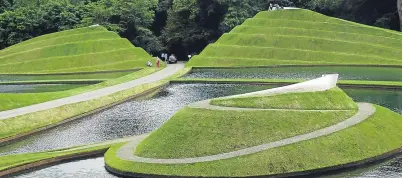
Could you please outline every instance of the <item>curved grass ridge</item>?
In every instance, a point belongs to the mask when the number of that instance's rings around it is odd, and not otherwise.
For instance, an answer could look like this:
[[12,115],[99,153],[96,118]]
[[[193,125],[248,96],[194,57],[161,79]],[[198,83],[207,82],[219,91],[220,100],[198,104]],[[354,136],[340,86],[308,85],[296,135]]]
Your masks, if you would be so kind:
[[209,104],[220,106],[232,107],[247,108],[274,109],[281,109],[322,110],[356,110],[357,106],[352,99],[343,92],[340,88],[336,87],[326,91],[311,92],[297,93],[290,93],[275,95],[255,97],[232,98],[216,99],[211,100]]
[[98,27],[89,27],[70,30],[44,35],[10,47],[0,51],[0,73],[5,74],[21,74],[56,73],[61,72],[65,73],[82,72],[91,72],[117,70],[125,70],[144,67],[146,62],[152,58],[147,52],[140,48],[135,47],[126,39],[120,38],[118,34],[106,30],[106,28],[100,26]]
[[116,156],[117,151],[123,144],[115,146],[108,150],[105,156],[105,161],[108,167],[124,172],[138,174],[181,176],[227,177],[238,177],[257,176],[288,173],[309,170],[334,166],[362,160],[368,158],[378,156],[397,149],[401,147],[401,120],[401,115],[393,112],[383,107],[375,105],[376,109],[375,114],[359,124],[332,134],[314,139],[271,149],[254,154],[224,160],[192,164],[172,164],[168,165],[162,164],[149,164],[123,160]]
[[402,53],[401,42],[402,34],[399,32],[368,26],[330,17],[314,12],[307,10],[300,9],[296,10],[266,11],[258,13],[254,18],[248,19],[242,24],[236,27],[229,33],[225,34],[213,44],[208,45],[199,55],[193,57],[187,65],[194,67],[203,67],[212,66],[216,67],[237,66],[265,66],[295,64],[309,64],[313,65],[328,64],[361,65],[386,65],[401,66]]

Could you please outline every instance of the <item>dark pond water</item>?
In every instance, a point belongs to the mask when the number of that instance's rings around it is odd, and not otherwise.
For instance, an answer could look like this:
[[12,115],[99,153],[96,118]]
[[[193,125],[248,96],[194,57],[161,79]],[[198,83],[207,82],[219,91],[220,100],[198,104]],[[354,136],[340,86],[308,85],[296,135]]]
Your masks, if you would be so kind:
[[[124,103],[102,112],[55,128],[32,136],[23,140],[0,148],[0,155],[16,153],[33,152],[43,151],[108,140],[145,133],[153,130],[159,127],[177,111],[190,103],[206,99],[261,90],[274,87],[276,86],[263,85],[201,84],[174,84],[163,89],[155,95],[150,98],[135,100]],[[111,177],[103,168],[104,163],[102,159],[98,158],[63,164],[47,168],[23,175],[29,177]],[[401,91],[361,89],[345,89],[346,93],[352,97],[357,101],[363,101],[375,103],[389,108],[400,113],[402,108],[401,101]],[[391,166],[399,170],[396,174],[401,172],[401,167]]]
[[88,84],[34,84],[32,85],[0,85],[0,93],[35,93],[48,92],[52,92],[59,91],[68,90],[81,87],[88,86]]
[[0,82],[13,81],[19,81],[40,80],[63,80],[84,79],[110,79],[117,78],[131,73],[133,72],[114,72],[112,73],[105,73],[85,74],[79,74],[59,75],[1,75],[0,73]]
[[261,68],[217,69],[193,69],[191,73],[183,77],[186,78],[243,78],[266,79],[311,79],[319,77],[323,74],[337,73],[340,74],[340,80],[360,80],[383,81],[402,81],[402,68],[372,67],[280,67],[278,68]]

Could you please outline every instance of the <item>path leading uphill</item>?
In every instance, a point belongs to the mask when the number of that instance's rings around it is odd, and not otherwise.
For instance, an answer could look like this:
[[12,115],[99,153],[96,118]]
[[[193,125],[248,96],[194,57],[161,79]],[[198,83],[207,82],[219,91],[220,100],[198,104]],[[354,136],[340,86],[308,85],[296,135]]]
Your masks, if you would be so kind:
[[172,159],[168,159],[146,158],[134,155],[134,151],[141,141],[145,139],[149,134],[142,135],[137,137],[129,143],[123,146],[118,150],[116,154],[118,158],[124,160],[144,163],[165,164],[186,164],[203,162],[214,161],[232,158],[251,154],[255,153],[269,149],[287,145],[308,140],[331,134],[353,126],[363,121],[375,113],[376,109],[372,104],[366,103],[358,103],[359,110],[355,115],[348,119],[334,125],[324,128],[305,134],[295,136],[277,141],[264,144],[243,149],[231,152],[212,155],[200,157],[188,158]]
[[109,95],[132,88],[141,85],[156,82],[167,78],[173,75],[178,72],[184,68],[184,63],[179,63],[177,64],[170,64],[165,68],[159,71],[144,77],[134,80],[120,84],[108,87],[103,88],[88,92],[72,96],[50,101],[45,102],[11,110],[4,111],[0,112],[0,120],[6,119],[27,114],[59,107],[65,105],[87,101],[95,99],[101,97]]

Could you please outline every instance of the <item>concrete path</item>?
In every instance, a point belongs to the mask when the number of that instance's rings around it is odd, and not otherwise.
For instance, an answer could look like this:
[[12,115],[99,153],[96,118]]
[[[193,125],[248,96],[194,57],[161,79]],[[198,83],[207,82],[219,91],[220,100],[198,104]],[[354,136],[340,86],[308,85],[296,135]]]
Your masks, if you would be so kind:
[[205,100],[193,103],[188,105],[188,107],[193,108],[199,109],[218,110],[224,110],[243,111],[289,111],[308,112],[328,112],[347,111],[352,111],[350,110],[313,110],[295,109],[272,109],[254,108],[249,108],[231,107],[222,106],[212,105],[210,104],[211,100],[210,98],[209,100]]
[[127,144],[120,148],[117,152],[117,157],[123,160],[145,163],[164,164],[186,164],[204,162],[214,161],[232,158],[251,154],[274,148],[291,144],[308,140],[331,134],[353,126],[363,121],[376,112],[376,108],[371,104],[367,103],[358,103],[359,108],[357,113],[352,117],[337,124],[312,132],[292,137],[269,143],[251,147],[231,152],[207,156],[191,158],[171,159],[166,159],[146,158],[134,155],[134,151],[140,142],[145,139],[149,135],[142,135],[136,138],[131,142]]
[[151,83],[165,79],[173,75],[178,72],[184,68],[184,63],[179,63],[177,64],[170,64],[165,68],[159,71],[147,76],[134,80],[124,83],[84,93],[68,97],[28,106],[11,110],[4,111],[0,112],[0,120],[6,119],[27,114],[59,107],[65,105],[87,101],[95,99],[101,97],[109,95],[132,88],[141,85]]

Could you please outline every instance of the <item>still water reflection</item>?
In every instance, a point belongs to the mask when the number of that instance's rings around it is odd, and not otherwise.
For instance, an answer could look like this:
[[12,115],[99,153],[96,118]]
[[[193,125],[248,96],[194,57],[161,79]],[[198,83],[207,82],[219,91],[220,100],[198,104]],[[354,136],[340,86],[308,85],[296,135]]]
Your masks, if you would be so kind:
[[311,79],[319,77],[323,74],[328,73],[338,73],[340,80],[361,80],[384,81],[402,81],[402,68],[374,67],[363,67],[341,66],[333,66],[329,67],[323,66],[321,67],[289,67],[267,68],[261,68],[217,69],[193,69],[190,74],[186,75],[185,78],[236,78],[273,79]]

